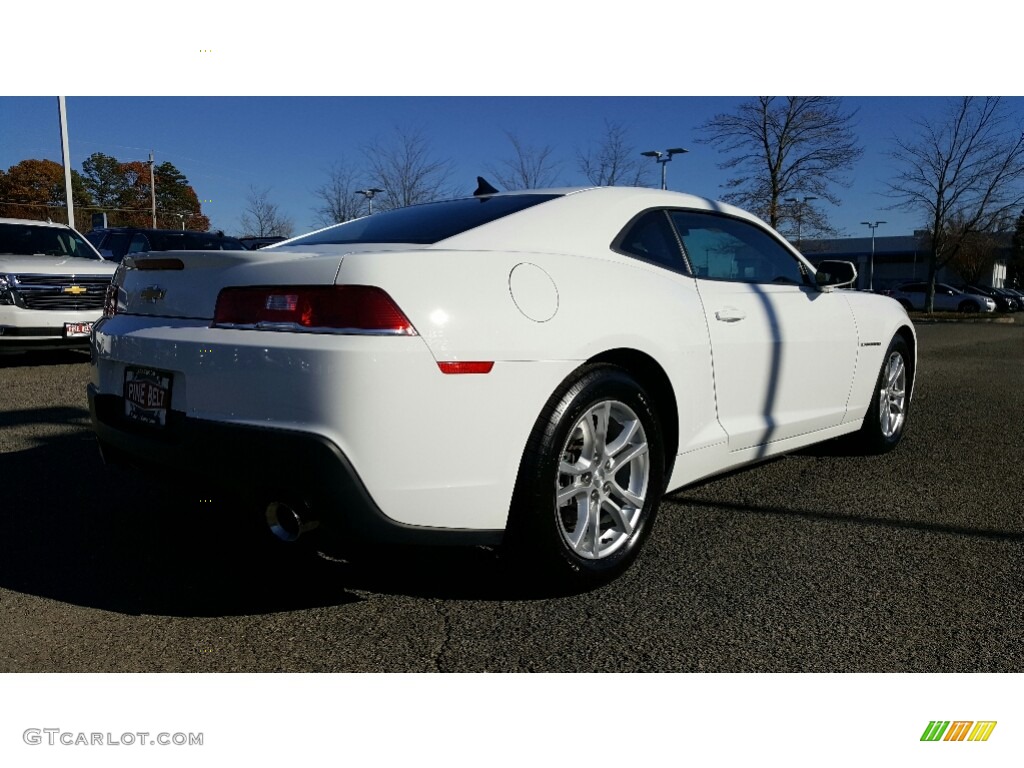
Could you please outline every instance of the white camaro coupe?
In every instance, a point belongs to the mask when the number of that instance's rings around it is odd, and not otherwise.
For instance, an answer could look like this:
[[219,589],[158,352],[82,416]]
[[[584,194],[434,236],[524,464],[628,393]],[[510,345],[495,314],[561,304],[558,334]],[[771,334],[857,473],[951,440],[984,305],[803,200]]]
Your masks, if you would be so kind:
[[482,185],[476,196],[381,212],[251,252],[187,252],[135,255],[120,266],[92,340],[94,367],[88,393],[94,426],[105,460],[150,468],[177,483],[204,474],[261,499],[260,510],[274,534],[289,541],[316,524],[357,541],[503,545],[551,579],[582,586],[604,582],[629,566],[650,532],[662,494],[717,473],[846,434],[864,450],[883,452],[895,447],[905,431],[916,362],[916,332],[900,304],[882,296],[839,289],[857,278],[848,262],[824,262],[816,269],[764,222],[732,206],[688,195],[640,188],[600,188],[493,193]]

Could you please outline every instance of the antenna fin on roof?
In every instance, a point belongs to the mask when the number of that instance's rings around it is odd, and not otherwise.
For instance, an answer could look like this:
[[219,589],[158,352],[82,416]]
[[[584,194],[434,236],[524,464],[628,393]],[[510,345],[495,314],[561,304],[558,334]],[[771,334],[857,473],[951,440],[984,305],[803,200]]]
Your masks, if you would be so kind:
[[479,196],[495,194],[500,191],[494,187],[481,176],[477,177],[478,186],[473,196]]

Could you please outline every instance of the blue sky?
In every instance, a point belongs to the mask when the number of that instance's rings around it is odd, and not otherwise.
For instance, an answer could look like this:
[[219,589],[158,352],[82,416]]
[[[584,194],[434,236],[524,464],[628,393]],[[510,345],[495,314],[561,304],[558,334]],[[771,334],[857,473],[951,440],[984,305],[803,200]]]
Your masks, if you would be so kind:
[[[250,186],[270,187],[269,199],[294,221],[297,233],[315,227],[313,190],[325,181],[331,164],[342,160],[364,167],[363,149],[372,141],[387,141],[400,126],[422,132],[436,157],[453,160],[455,193],[472,193],[476,176],[513,154],[506,132],[512,132],[529,145],[550,145],[560,162],[559,182],[570,186],[587,183],[577,166],[576,153],[600,140],[607,120],[625,125],[638,151],[680,146],[691,150],[668,165],[669,188],[720,198],[726,174],[716,166],[725,158],[709,145],[696,144],[697,126],[714,114],[734,109],[741,98],[701,96],[613,97],[176,97],[70,96],[67,101],[71,159],[76,170],[92,152],[102,152],[122,160],[145,159],[152,149],[158,162],[170,161],[185,174],[197,192],[214,227],[236,234]],[[824,205],[832,224],[851,237],[868,233],[860,221],[886,220],[877,234],[908,234],[921,223],[916,215],[886,208],[893,202],[882,194],[896,170],[889,156],[893,136],[913,132],[912,120],[932,118],[941,113],[947,100],[940,97],[853,97],[844,99],[844,107],[856,111],[856,133],[866,152],[849,175],[852,187],[840,190],[841,206]],[[0,169],[26,158],[61,159],[56,96],[0,97]],[[1024,120],[1024,98],[1011,98],[1011,107]],[[659,179],[652,160],[652,181]]]

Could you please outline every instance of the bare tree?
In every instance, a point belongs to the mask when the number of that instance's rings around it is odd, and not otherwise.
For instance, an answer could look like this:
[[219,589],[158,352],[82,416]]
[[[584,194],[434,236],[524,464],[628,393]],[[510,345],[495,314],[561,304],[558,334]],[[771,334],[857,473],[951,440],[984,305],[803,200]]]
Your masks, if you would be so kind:
[[445,187],[452,172],[452,161],[434,158],[429,142],[419,130],[396,129],[393,143],[374,142],[364,150],[373,179],[372,183],[385,191],[377,199],[380,209],[392,209],[439,199],[445,195]]
[[363,198],[357,196],[358,176],[348,164],[342,161],[334,164],[329,170],[327,181],[312,192],[321,204],[314,209],[316,225],[328,226],[350,220],[362,215]]
[[965,97],[950,103],[944,117],[937,121],[915,121],[916,133],[911,139],[896,139],[892,157],[901,168],[895,180],[889,183],[889,195],[899,200],[894,207],[921,213],[927,219],[930,238],[928,284],[926,311],[933,311],[936,276],[939,270],[951,262],[976,234],[1012,230],[1015,213],[1024,202],[1024,133],[1019,123],[1013,120],[1001,99],[993,97]]
[[792,97],[760,97],[742,103],[734,114],[718,114],[697,128],[705,134],[698,142],[709,144],[731,156],[718,167],[738,173],[725,184],[728,190],[723,199],[756,213],[777,229],[796,224],[798,215],[803,232],[814,235],[830,231],[826,214],[819,208],[805,204],[798,208],[785,204],[787,198],[813,197],[837,205],[841,202],[831,187],[850,185],[844,176],[864,151],[858,146],[852,129],[854,113],[843,113],[840,99],[833,97]]
[[499,167],[489,166],[487,170],[503,190],[528,189],[535,189],[555,186],[560,163],[553,159],[554,150],[550,145],[538,146],[527,145],[517,136],[511,133],[505,133],[512,146],[514,154],[511,158],[502,160]]
[[650,164],[641,159],[639,152],[629,140],[627,130],[622,124],[606,121],[604,134],[595,146],[585,151],[577,150],[578,169],[593,184],[599,186],[645,186],[649,184],[650,176]]
[[246,199],[247,206],[240,217],[240,225],[243,237],[262,237],[277,236],[290,237],[294,231],[294,223],[290,218],[280,213],[278,205],[269,201],[270,187],[262,188],[252,185]]

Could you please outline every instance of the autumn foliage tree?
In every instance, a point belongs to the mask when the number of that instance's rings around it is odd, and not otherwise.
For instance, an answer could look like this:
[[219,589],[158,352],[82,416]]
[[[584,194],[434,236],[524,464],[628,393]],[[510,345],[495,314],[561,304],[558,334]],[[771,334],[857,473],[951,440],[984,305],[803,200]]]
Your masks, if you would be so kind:
[[[50,160],[26,159],[9,168],[7,172],[0,171],[0,216],[40,220],[51,220],[67,224],[66,189],[63,165]],[[72,201],[76,208],[87,209],[92,203],[92,198],[81,174],[72,169]]]

